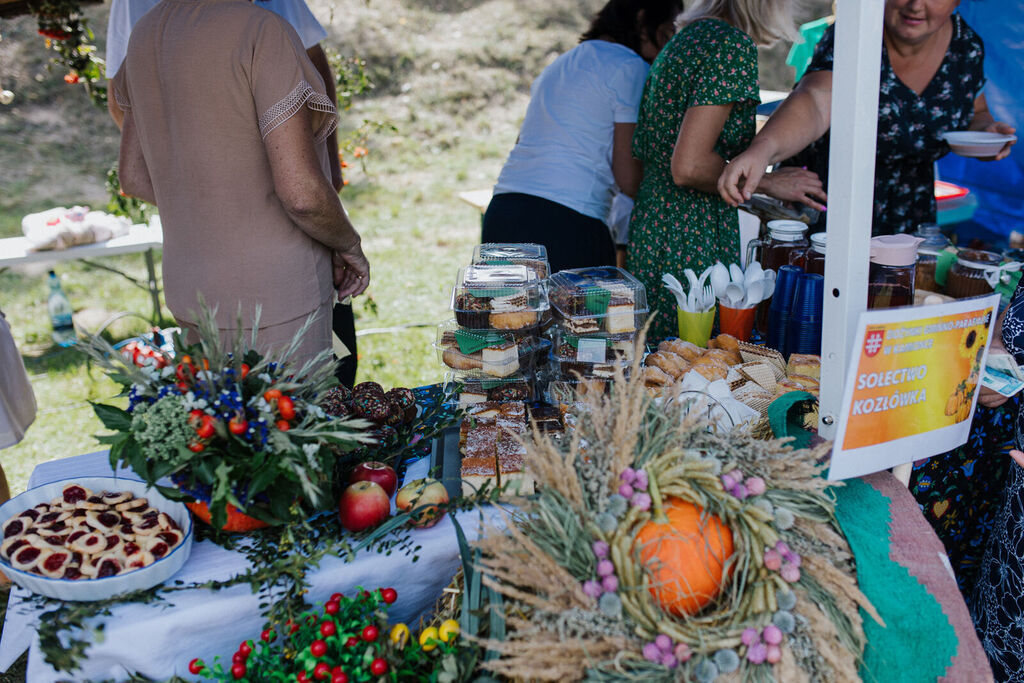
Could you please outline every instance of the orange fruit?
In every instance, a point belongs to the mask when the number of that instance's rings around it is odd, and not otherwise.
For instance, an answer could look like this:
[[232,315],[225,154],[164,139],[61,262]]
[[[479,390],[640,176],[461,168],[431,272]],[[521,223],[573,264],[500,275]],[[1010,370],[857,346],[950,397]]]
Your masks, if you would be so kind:
[[676,616],[685,616],[697,613],[719,595],[723,584],[724,565],[733,552],[733,540],[731,530],[717,518],[695,505],[677,498],[665,499],[664,510],[668,523],[650,521],[639,531],[633,546],[643,565],[650,582],[650,592],[662,609]]

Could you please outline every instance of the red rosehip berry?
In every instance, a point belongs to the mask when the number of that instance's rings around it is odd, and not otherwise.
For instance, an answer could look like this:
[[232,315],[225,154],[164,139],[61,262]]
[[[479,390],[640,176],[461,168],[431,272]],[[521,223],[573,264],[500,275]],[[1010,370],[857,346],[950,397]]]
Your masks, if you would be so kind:
[[233,654],[232,659],[232,664],[245,664],[247,660],[247,656],[240,651]]
[[337,628],[333,621],[325,621],[320,624],[319,630],[321,635],[325,638],[332,636],[337,632]]
[[297,675],[296,680],[300,683],[308,683],[309,680],[305,671],[300,671]]
[[341,671],[337,671],[332,673],[331,683],[349,683],[349,678],[347,674]]
[[310,653],[317,658],[323,657],[327,652],[328,647],[325,641],[318,639],[310,644]]
[[314,678],[318,680],[322,680],[327,678],[330,674],[330,669],[329,665],[325,662],[319,662],[315,667],[313,673]]
[[325,612],[330,615],[337,614],[340,609],[340,604],[337,602],[332,600],[325,604]]
[[387,673],[389,669],[387,662],[382,658],[375,658],[370,665],[370,672],[375,676],[381,676]]
[[338,592],[333,594],[332,594],[330,598],[330,601],[335,602],[340,602],[343,598],[344,597],[342,593]]
[[232,677],[236,680],[242,679],[246,676],[247,670],[245,664],[234,664],[231,668]]
[[253,648],[248,641],[244,641],[239,645],[238,652],[244,654],[247,658],[251,653]]
[[282,419],[277,421],[275,425],[279,431],[288,431],[290,428],[290,423],[286,420]]
[[367,642],[375,642],[379,635],[379,630],[375,625],[370,625],[363,628],[361,635],[362,639]]
[[265,642],[269,642],[273,639],[274,635],[273,630],[267,629],[262,631],[260,636],[261,640]]
[[393,588],[388,587],[381,590],[382,600],[387,604],[393,604],[397,599],[397,591]]
[[352,648],[358,645],[360,641],[355,637],[349,637],[345,644],[347,648]]
[[204,667],[203,661],[198,658],[194,658],[196,659],[191,660],[188,666],[189,672],[195,675],[200,674]]

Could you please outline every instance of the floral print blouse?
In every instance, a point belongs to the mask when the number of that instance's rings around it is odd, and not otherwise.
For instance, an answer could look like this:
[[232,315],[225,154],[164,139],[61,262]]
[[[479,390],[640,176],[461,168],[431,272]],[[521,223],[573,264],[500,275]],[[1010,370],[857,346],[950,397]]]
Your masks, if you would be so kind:
[[[967,129],[973,118],[974,102],[985,82],[983,66],[984,52],[983,42],[958,13],[951,16],[953,34],[943,62],[921,96],[904,84],[893,71],[884,44],[882,49],[876,153],[873,222],[873,235],[913,232],[919,224],[936,222],[936,205],[934,195],[934,162],[949,152],[949,147],[940,137],[942,133]],[[828,169],[828,134],[786,164],[805,166],[826,180]],[[832,71],[834,58],[834,27],[829,27],[817,46],[808,71]]]

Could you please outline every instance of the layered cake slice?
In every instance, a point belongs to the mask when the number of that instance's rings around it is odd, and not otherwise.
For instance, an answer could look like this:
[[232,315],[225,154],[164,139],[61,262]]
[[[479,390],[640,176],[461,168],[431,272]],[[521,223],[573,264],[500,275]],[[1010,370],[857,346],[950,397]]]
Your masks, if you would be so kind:
[[497,377],[508,377],[520,369],[518,345],[513,342],[506,342],[501,344],[484,348],[481,356],[483,373]]

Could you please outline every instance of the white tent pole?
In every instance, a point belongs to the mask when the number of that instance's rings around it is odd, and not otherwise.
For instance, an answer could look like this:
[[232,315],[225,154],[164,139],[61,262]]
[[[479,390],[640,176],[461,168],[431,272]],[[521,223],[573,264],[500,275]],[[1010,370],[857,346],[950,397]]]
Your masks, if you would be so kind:
[[872,216],[882,23],[884,0],[859,0],[837,3],[831,118],[826,266],[823,323],[819,434],[826,438],[834,438],[844,387],[847,364],[859,314],[866,309],[867,283]]

